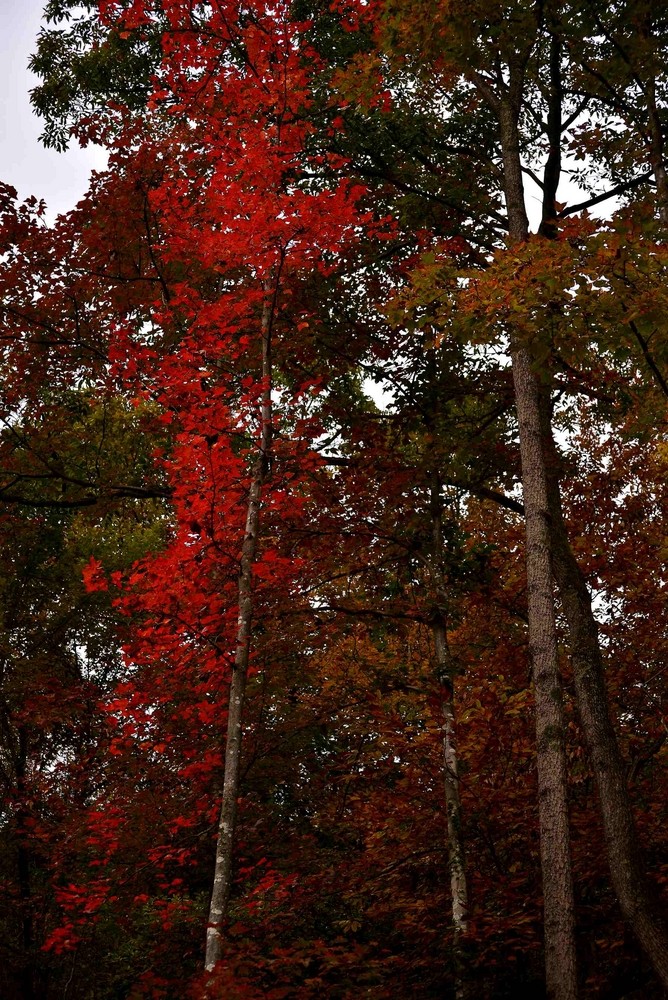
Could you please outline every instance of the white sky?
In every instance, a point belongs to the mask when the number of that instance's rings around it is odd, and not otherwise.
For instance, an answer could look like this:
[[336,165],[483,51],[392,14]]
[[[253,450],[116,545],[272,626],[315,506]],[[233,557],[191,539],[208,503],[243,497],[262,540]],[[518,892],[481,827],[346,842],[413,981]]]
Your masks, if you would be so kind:
[[28,94],[37,81],[27,70],[28,59],[34,48],[41,21],[42,0],[0,0],[0,92],[2,104],[0,119],[0,180],[14,186],[22,199],[32,195],[46,200],[49,217],[72,208],[86,190],[90,171],[105,167],[105,157],[102,150],[71,148],[66,154],[44,149],[38,140],[42,127],[41,121],[33,114]]

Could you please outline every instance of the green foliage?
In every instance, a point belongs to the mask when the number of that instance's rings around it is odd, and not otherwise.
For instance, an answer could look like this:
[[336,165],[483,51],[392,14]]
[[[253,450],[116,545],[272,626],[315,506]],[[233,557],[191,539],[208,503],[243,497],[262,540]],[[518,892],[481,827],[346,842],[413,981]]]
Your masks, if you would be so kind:
[[152,77],[159,65],[161,53],[161,29],[159,23],[138,33],[102,28],[97,15],[97,3],[90,0],[82,4],[73,0],[51,0],[44,9],[45,24],[38,37],[36,50],[29,63],[30,68],[42,81],[31,93],[31,101],[35,111],[45,120],[42,140],[46,146],[62,151],[67,148],[73,135],[83,136],[82,127],[94,124],[100,130],[110,117],[106,109],[112,104],[121,105],[135,112],[143,111],[152,88]]

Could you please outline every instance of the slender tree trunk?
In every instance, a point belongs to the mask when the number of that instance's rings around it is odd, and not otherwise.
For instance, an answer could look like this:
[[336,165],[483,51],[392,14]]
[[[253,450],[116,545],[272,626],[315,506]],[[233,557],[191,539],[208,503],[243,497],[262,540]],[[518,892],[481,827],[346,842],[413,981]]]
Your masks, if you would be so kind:
[[[568,813],[564,715],[557,646],[549,520],[546,464],[543,450],[539,386],[528,349],[514,337],[511,341],[512,367],[519,432],[525,514],[529,631],[535,697],[539,814],[544,904],[546,991],[549,1000],[576,1000],[577,990],[574,908]],[[520,243],[528,238],[528,222],[525,209],[519,146],[518,120],[523,84],[523,71],[511,66],[510,83],[498,106],[510,243]]]
[[272,371],[271,342],[273,307],[270,294],[271,285],[267,281],[264,288],[266,296],[262,316],[262,373],[264,385],[261,409],[262,430],[258,454],[252,469],[238,583],[238,622],[234,666],[230,685],[223,794],[218,829],[214,877],[206,939],[205,969],[211,972],[222,956],[222,929],[226,917],[232,886],[232,865],[235,835],[240,769],[244,702],[249,663],[253,605],[252,565],[256,559],[262,490],[268,474],[272,434],[272,411],[271,388]]
[[455,1000],[467,1000],[469,993],[467,986],[467,972],[464,945],[468,929],[469,898],[466,871],[466,856],[462,833],[462,813],[460,796],[454,700],[454,673],[447,641],[446,629],[441,620],[432,625],[437,670],[442,691],[442,718],[444,765],[444,786],[447,816],[448,856],[450,879],[453,935],[453,962],[455,977]]
[[448,851],[452,907],[453,949],[456,1000],[466,1000],[468,993],[466,985],[466,971],[463,950],[463,940],[467,934],[469,905],[465,850],[462,835],[462,816],[459,781],[454,700],[455,668],[448,644],[445,620],[445,591],[443,575],[443,544],[442,511],[440,483],[436,481],[432,486],[431,507],[433,554],[432,566],[435,570],[437,605],[432,625],[437,679],[441,687],[441,701],[444,759],[444,785],[447,817]]

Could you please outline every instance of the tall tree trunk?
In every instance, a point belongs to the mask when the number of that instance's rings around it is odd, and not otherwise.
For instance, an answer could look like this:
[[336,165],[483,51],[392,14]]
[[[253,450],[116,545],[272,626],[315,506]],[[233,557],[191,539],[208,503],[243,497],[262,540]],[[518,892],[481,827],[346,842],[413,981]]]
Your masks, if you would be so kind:
[[668,989],[668,926],[655,890],[648,881],[634,822],[624,763],[610,716],[597,626],[587,585],[570,546],[560,500],[557,452],[547,425],[546,437],[553,456],[548,466],[550,471],[548,483],[554,571],[560,593],[562,608],[568,624],[578,710],[584,737],[598,789],[611,879],[623,913],[664,986]]
[[[544,395],[540,399],[544,451],[546,462],[553,571],[558,584],[562,608],[568,624],[578,709],[585,741],[597,784],[612,880],[622,910],[664,985],[668,987],[668,929],[653,888],[648,882],[643,864],[633,817],[624,764],[610,717],[597,627],[587,586],[571,548],[562,511],[559,478],[559,460],[552,433],[548,398]],[[544,193],[541,234],[550,238],[555,236],[554,208],[560,173],[562,86],[560,64],[561,43],[555,28],[550,39],[550,84],[547,128],[549,152],[544,175]],[[664,141],[657,110],[654,77],[650,76],[644,89],[649,117],[651,163],[655,172],[659,216],[664,223],[668,222],[668,182],[664,165]]]
[[[543,450],[539,386],[528,349],[516,338],[511,338],[512,370],[518,419],[525,514],[529,633],[535,696],[539,814],[544,905],[546,992],[549,1000],[575,1000],[577,993],[574,905],[569,834],[564,714],[557,646],[549,520],[546,462]],[[528,239],[528,222],[525,211],[519,144],[518,120],[523,88],[523,69],[511,66],[509,85],[497,105],[501,140],[510,243],[515,245]]]
[[271,346],[273,307],[270,282],[266,282],[261,328],[262,344],[262,374],[264,386],[261,408],[262,429],[259,450],[252,469],[238,583],[238,621],[234,665],[230,684],[223,793],[218,829],[213,887],[210,906],[206,940],[205,969],[211,972],[222,956],[222,929],[227,913],[232,884],[232,864],[234,847],[240,772],[243,714],[250,653],[251,629],[254,609],[252,567],[256,559],[262,492],[269,470],[269,457],[272,440],[272,357]]
[[440,483],[436,476],[431,491],[432,546],[432,564],[437,601],[432,624],[436,674],[441,690],[441,703],[444,757],[444,785],[447,817],[448,853],[451,893],[453,940],[453,955],[455,975],[455,1000],[466,1000],[468,993],[466,985],[466,970],[462,943],[468,929],[468,911],[469,905],[465,850],[462,835],[462,816],[459,781],[454,700],[455,667],[447,640],[443,559],[444,554],[441,493]]
[[548,999],[571,1000],[577,996],[574,909],[568,814],[564,711],[558,659],[544,458],[542,453],[536,383],[527,350],[515,344],[512,351],[513,375],[519,424],[526,528],[526,551],[530,647],[535,697],[539,812],[544,904],[546,987]]

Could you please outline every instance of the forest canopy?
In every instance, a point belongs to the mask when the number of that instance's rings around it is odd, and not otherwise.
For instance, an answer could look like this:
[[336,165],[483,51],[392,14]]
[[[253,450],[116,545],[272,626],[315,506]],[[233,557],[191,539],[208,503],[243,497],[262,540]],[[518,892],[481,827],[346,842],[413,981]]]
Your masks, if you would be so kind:
[[667,835],[668,271],[668,4],[543,0],[207,0],[49,0],[31,62],[46,146],[99,143],[110,158],[75,209],[48,224],[43,203],[0,183],[0,614],[0,776],[4,790],[0,839],[0,993],[9,1000],[236,1000],[333,998],[492,1000],[663,997],[668,989]]

